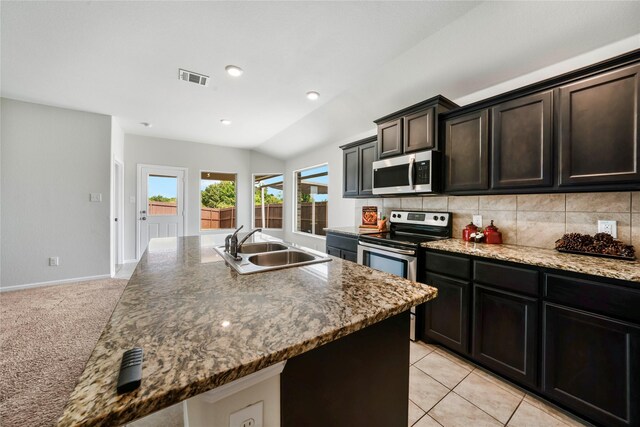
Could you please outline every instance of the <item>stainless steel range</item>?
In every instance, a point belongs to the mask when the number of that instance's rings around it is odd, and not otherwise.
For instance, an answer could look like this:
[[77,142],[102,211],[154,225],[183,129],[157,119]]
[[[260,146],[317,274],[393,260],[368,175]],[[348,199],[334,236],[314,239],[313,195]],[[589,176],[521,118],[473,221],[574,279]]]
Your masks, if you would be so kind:
[[[415,281],[418,279],[419,263],[420,259],[419,254],[420,244],[424,242],[451,238],[452,232],[452,214],[447,212],[392,211],[390,215],[390,231],[359,236],[357,262],[361,264]],[[415,332],[416,312],[415,307],[411,308],[411,339],[415,340],[416,336]]]

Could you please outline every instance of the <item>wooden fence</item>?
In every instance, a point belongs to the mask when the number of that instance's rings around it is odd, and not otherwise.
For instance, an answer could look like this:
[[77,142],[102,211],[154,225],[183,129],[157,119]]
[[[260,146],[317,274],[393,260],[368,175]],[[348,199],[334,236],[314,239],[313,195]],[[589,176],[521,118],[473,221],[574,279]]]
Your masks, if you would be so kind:
[[[283,226],[283,213],[282,204],[268,204],[264,206],[265,212],[265,228],[281,229]],[[256,228],[262,228],[262,205],[256,205],[254,212],[254,219],[255,217],[254,226]]]
[[[308,233],[312,233],[312,217],[313,203],[299,203],[298,217],[300,226],[299,231]],[[328,202],[315,202],[315,235],[325,235],[324,227],[325,229],[327,226],[327,214]]]
[[211,208],[201,207],[201,229],[232,229],[236,227],[236,207],[224,208]]
[[149,201],[148,208],[148,215],[177,215],[177,209],[176,202],[167,202]]

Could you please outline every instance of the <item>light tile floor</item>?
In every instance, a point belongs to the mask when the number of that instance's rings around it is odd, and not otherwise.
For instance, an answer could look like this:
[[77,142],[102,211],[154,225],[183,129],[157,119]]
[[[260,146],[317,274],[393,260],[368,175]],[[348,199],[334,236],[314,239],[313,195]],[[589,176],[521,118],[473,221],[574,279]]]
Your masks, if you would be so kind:
[[418,342],[410,342],[410,351],[409,426],[420,427],[442,426],[447,427],[464,427],[475,426],[546,427],[591,426],[591,425],[530,394],[514,385],[476,366],[441,347]]
[[137,265],[136,261],[131,263],[120,264],[116,265],[116,269],[115,274],[113,278],[118,279],[130,279]]

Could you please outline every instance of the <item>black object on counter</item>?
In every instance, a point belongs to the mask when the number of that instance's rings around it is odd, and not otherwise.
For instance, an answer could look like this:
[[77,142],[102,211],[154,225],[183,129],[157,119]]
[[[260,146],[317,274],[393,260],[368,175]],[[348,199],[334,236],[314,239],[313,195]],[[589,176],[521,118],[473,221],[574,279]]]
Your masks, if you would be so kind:
[[143,352],[142,348],[134,347],[123,354],[117,385],[117,390],[118,394],[126,393],[136,389],[141,385],[142,372]]

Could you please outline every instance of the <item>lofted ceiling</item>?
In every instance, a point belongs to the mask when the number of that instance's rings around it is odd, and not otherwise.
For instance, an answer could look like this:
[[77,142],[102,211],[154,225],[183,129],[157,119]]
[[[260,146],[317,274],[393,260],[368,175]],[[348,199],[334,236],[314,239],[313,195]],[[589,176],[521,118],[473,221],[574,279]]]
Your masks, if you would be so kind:
[[[125,132],[245,148],[256,147],[323,105],[359,81],[365,74],[387,62],[477,5],[470,2],[242,2],[111,2],[3,2],[1,27],[2,67],[2,96],[22,100],[112,115],[117,117]],[[202,87],[177,80],[179,67],[211,76],[209,87]],[[230,77],[223,69],[230,64],[241,66],[245,73],[239,78]],[[304,93],[317,90],[322,96],[315,102],[307,100]],[[232,120],[231,126],[221,125],[220,119]],[[152,128],[141,127],[140,122],[151,122]]]
[[[116,1],[50,2],[1,2],[1,94],[5,97],[115,116],[127,133],[254,149],[279,158],[289,158],[317,146],[373,130],[375,118],[437,94],[468,102],[470,94],[627,38],[624,48],[640,48],[640,2],[549,2],[375,1],[193,2],[120,2]],[[211,76],[208,88],[178,80],[178,67]],[[246,71],[239,79],[227,75],[223,68],[233,63]],[[308,101],[304,94],[312,89],[321,93],[318,101]],[[233,121],[230,126],[221,125],[221,118]],[[139,123],[150,122],[154,127],[146,128]],[[606,51],[603,58],[619,53]]]

